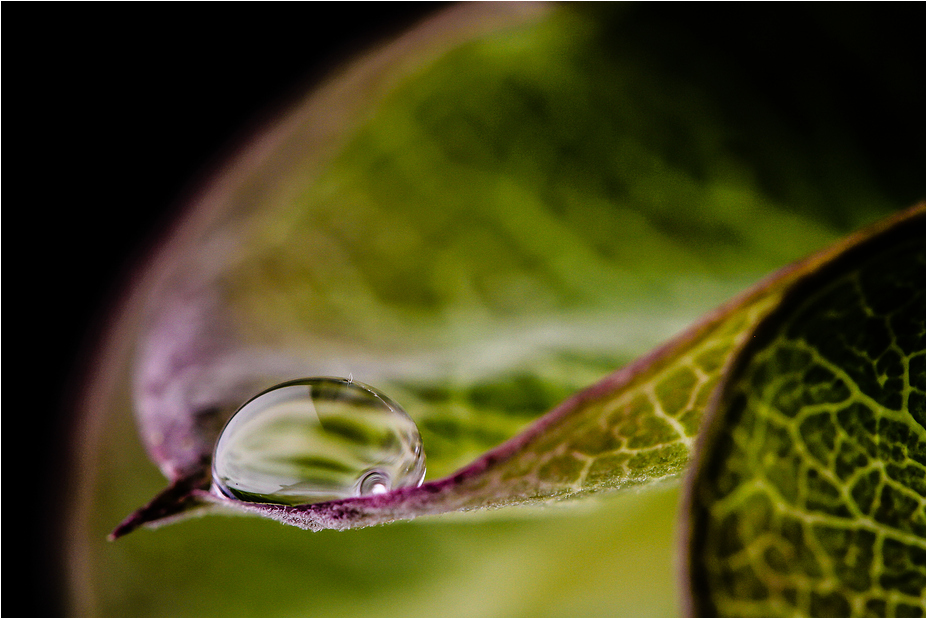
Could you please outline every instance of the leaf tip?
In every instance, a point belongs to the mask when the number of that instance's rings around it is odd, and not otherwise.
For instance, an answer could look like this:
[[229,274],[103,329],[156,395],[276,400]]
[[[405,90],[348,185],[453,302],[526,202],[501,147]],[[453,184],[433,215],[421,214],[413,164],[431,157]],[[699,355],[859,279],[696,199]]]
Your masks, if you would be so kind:
[[208,469],[205,471],[199,470],[178,479],[143,506],[133,512],[128,516],[108,534],[107,539],[112,542],[122,537],[142,526],[156,526],[189,515],[192,511],[205,507],[205,503],[199,493],[206,489],[209,483]]

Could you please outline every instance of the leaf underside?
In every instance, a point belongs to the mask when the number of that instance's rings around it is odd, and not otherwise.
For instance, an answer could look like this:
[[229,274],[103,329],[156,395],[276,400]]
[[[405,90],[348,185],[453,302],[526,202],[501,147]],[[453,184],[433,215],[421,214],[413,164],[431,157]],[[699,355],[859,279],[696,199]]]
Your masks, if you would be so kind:
[[693,469],[690,503],[688,562],[691,611],[695,616],[923,616],[925,612],[925,516],[924,221],[921,215],[847,252],[832,264],[803,280],[761,324],[719,389],[718,408],[709,415]]

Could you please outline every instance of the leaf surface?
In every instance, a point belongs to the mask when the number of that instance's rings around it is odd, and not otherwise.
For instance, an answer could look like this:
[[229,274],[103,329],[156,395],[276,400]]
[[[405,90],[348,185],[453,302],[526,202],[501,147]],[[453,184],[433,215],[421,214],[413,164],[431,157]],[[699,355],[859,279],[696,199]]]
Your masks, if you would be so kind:
[[724,380],[699,445],[690,494],[688,582],[692,613],[697,616],[921,616],[925,615],[925,451],[924,294],[925,250],[923,209],[909,219],[845,251],[833,262],[802,280],[759,325]]
[[[784,292],[847,252],[860,253],[858,245],[896,225],[896,220],[908,221],[922,210],[916,209],[872,227],[782,271],[715,312],[666,345],[571,398],[520,434],[453,475],[415,488],[401,489],[384,495],[294,507],[233,502],[238,507],[305,528],[352,528],[431,514],[575,497],[595,492],[657,482],[680,474],[689,462],[701,419],[729,362],[760,318],[780,303]],[[923,330],[909,312],[923,310],[923,297],[905,295],[902,289],[882,301],[887,311],[896,312],[894,302],[903,301],[898,311],[908,312],[892,324],[907,346],[918,346]],[[893,400],[909,399],[923,411],[923,386],[913,387],[901,387],[910,357],[924,358],[922,352],[908,352],[875,380],[887,381],[880,393]],[[897,254],[872,267],[870,277],[901,257],[909,260],[901,279],[910,286],[912,275],[924,270],[909,246],[900,247]],[[812,327],[826,341],[839,332],[839,323]],[[923,470],[923,432],[910,434],[922,442],[909,445]],[[885,347],[885,341],[863,329],[865,344]],[[917,472],[917,460],[904,475]],[[883,366],[894,359],[889,352]],[[923,508],[923,499],[914,507]]]
[[[726,358],[796,272],[742,297],[652,355],[603,381],[601,377],[632,360],[756,278],[833,240],[842,227],[831,222],[831,204],[851,195],[855,205],[842,219],[867,222],[886,210],[886,201],[864,183],[836,199],[807,199],[801,212],[778,201],[780,192],[800,191],[802,176],[786,168],[764,165],[762,176],[748,170],[763,159],[735,146],[759,127],[797,157],[805,143],[759,107],[755,118],[727,121],[738,100],[715,101],[701,92],[702,84],[640,63],[638,54],[602,53],[603,42],[631,34],[621,14],[601,16],[557,9],[486,38],[476,38],[373,90],[368,109],[351,117],[326,158],[318,160],[300,151],[315,141],[319,116],[302,112],[300,125],[260,163],[234,175],[202,204],[223,213],[177,257],[150,304],[140,339],[133,391],[142,440],[172,486],[120,526],[115,535],[205,506],[213,446],[224,422],[245,399],[277,382],[312,375],[353,376],[384,391],[404,406],[422,430],[430,473],[425,490],[392,494],[373,516],[314,515],[320,507],[280,516],[308,526],[352,526],[427,513],[590,494],[678,475],[688,460],[699,419]],[[779,191],[768,191],[758,177],[778,179]],[[244,507],[277,514],[277,507]],[[344,504],[355,511],[368,503]],[[679,92],[691,94],[680,107]]]

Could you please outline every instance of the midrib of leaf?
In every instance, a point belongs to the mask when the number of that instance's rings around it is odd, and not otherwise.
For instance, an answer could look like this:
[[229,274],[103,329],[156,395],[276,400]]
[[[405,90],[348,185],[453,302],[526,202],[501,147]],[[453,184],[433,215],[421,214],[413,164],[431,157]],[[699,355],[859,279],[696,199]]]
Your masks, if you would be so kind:
[[806,280],[760,326],[720,392],[718,406],[704,432],[691,492],[689,563],[692,610],[697,615],[924,616],[925,445],[924,411],[924,266],[923,209],[918,218],[865,246],[827,271]]

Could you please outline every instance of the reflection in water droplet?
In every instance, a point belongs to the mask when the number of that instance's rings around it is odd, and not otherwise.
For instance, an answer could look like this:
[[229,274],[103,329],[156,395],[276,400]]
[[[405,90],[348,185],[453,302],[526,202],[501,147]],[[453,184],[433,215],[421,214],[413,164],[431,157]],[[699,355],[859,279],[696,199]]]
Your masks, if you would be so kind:
[[385,493],[399,487],[420,485],[424,477],[425,461],[420,434],[415,424],[397,404],[371,387],[355,381],[336,378],[311,378],[283,383],[252,398],[235,413],[224,428],[216,445],[213,461],[214,490],[224,495],[246,501],[298,505],[350,497]]

